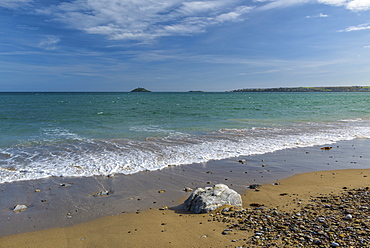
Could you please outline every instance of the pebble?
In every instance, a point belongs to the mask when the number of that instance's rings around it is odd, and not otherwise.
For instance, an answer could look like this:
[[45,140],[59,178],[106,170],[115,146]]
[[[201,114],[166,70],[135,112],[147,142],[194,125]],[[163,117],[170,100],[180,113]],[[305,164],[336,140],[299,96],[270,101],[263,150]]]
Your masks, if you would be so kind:
[[261,187],[261,185],[257,184],[256,184],[249,185],[249,188],[252,189],[256,189]]
[[92,194],[93,197],[101,196],[105,196],[110,194],[110,192],[106,190],[105,190],[103,191],[102,191]]
[[193,189],[189,187],[185,187],[184,190],[185,192],[189,192],[193,191]]
[[331,247],[339,247],[340,245],[340,244],[336,242],[332,242],[331,245]]
[[63,183],[59,185],[62,187],[69,187],[73,185],[70,183]]
[[323,217],[319,217],[318,216],[317,221],[323,223],[321,222],[325,222],[325,218]]
[[351,220],[352,219],[352,215],[351,214],[347,214],[345,217],[346,220]]
[[13,209],[14,212],[20,212],[26,210],[28,207],[26,205],[20,204],[21,205],[16,205]]
[[234,231],[231,229],[225,229],[224,231],[223,229],[222,235],[225,235],[230,234],[228,233]]

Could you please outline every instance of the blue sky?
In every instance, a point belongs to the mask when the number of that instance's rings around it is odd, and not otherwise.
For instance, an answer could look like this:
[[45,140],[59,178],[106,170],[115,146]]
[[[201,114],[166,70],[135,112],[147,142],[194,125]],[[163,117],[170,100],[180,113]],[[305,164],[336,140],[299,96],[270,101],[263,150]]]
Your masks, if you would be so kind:
[[0,0],[0,91],[129,91],[137,87],[144,87],[153,91],[187,91],[191,90],[222,91],[245,88],[370,85],[370,0],[211,0],[205,1],[159,0]]

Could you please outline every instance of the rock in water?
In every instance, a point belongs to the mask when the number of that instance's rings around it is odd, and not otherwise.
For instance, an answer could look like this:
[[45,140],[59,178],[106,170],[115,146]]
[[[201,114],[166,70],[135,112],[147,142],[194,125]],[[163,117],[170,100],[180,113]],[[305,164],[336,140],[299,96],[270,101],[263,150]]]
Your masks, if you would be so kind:
[[240,194],[223,184],[217,184],[212,187],[200,188],[196,189],[188,198],[184,203],[185,210],[190,211],[197,213],[207,213],[220,207],[224,205],[229,205],[241,207],[242,205],[242,200]]

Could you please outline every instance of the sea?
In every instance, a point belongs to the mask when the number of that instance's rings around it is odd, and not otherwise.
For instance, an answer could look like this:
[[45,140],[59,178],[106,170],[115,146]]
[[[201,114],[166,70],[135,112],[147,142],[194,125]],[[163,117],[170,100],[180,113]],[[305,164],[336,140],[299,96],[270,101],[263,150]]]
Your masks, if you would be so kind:
[[360,138],[370,138],[370,93],[352,92],[239,92],[205,93],[201,92],[163,93],[156,92],[144,93],[0,93],[0,183],[53,177],[88,177],[101,175],[132,174],[141,171],[159,170],[165,167],[219,160],[234,157],[268,153],[284,149],[322,145],[329,145],[338,141]]

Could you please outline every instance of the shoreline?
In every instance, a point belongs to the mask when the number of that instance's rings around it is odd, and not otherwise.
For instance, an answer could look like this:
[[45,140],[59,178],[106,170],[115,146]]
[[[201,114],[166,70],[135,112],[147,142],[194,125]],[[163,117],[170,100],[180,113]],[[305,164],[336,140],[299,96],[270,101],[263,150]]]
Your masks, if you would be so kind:
[[[223,183],[234,189],[240,194],[244,194],[250,184],[263,184],[275,182],[294,175],[311,171],[340,170],[353,168],[358,169],[369,169],[370,158],[365,156],[370,143],[370,139],[357,139],[349,141],[343,141],[332,144],[333,148],[329,151],[321,150],[319,146],[283,150],[265,154],[214,161],[202,164],[196,164],[166,168],[159,171],[144,172],[131,175],[117,175],[111,178],[104,177],[84,178],[49,178],[40,180],[1,184],[0,189],[3,196],[0,207],[0,216],[3,221],[0,230],[0,237],[18,233],[54,228],[61,228],[83,224],[89,221],[98,221],[102,218],[114,218],[122,215],[140,215],[146,211],[156,211],[165,205],[179,213],[179,203],[191,193],[182,191],[184,187],[204,187],[210,184]],[[27,210],[16,214],[10,209],[18,204],[24,204],[28,206]],[[92,194],[107,189],[110,195],[93,198]],[[239,160],[245,161],[242,165]]]
[[[261,247],[259,240],[256,240],[256,229],[230,229],[231,214],[214,211],[207,214],[195,214],[184,211],[179,207],[166,210],[151,209],[138,213],[130,213],[104,217],[91,221],[64,228],[54,228],[1,237],[0,242],[3,247],[150,247],[154,245],[160,247],[252,247]],[[370,169],[348,169],[344,170],[321,171],[298,174],[280,181],[280,185],[265,184],[257,191],[250,190],[242,195],[243,201],[243,207],[249,215],[260,216],[273,210],[288,214],[288,219],[293,219],[300,212],[306,212],[305,208],[317,199],[335,198],[348,189],[354,190],[370,186]],[[267,210],[251,210],[251,206],[257,203]],[[286,241],[284,247],[295,247],[297,243],[293,238],[292,242]],[[362,228],[361,233],[369,233],[369,229]],[[369,219],[361,219],[362,223],[369,222]],[[365,240],[365,245],[370,244],[370,240]],[[342,244],[345,242],[338,239],[337,243]],[[226,229],[228,233],[224,234]]]

